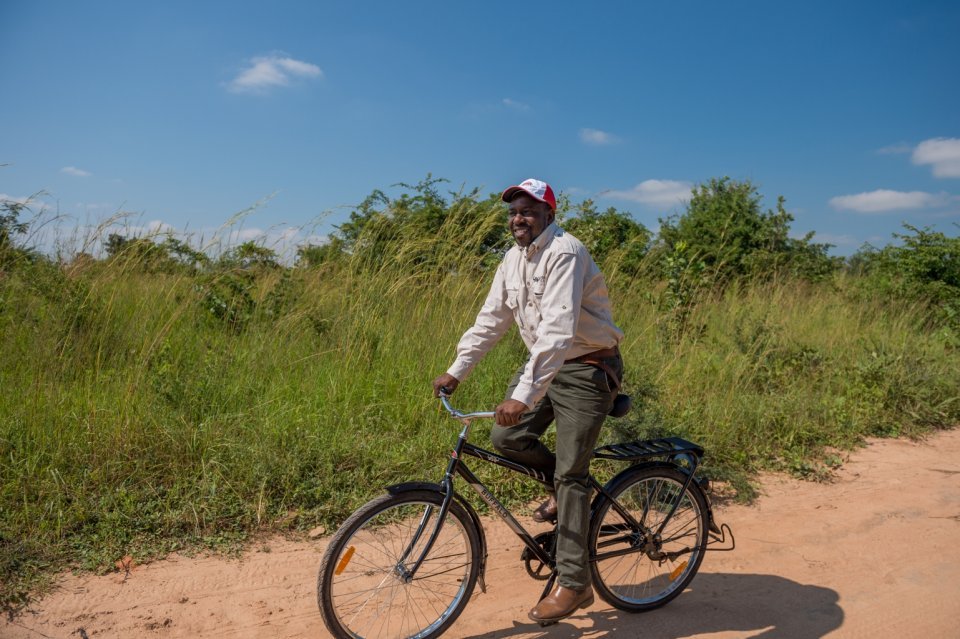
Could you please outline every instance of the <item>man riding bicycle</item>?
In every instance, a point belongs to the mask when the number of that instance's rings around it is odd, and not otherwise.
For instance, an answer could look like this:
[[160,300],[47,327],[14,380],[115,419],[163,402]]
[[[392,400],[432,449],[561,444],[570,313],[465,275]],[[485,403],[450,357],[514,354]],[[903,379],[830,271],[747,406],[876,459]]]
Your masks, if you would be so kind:
[[[613,323],[608,291],[602,274],[583,244],[555,224],[556,200],[550,185],[533,178],[504,190],[501,199],[508,204],[508,226],[516,242],[497,269],[489,294],[472,327],[461,337],[453,365],[433,382],[435,395],[442,387],[452,392],[515,322],[531,355],[512,379],[503,402],[496,407],[496,424],[491,433],[493,445],[505,456],[554,475],[554,491],[534,513],[535,521],[557,521],[556,567],[558,575],[557,586],[528,613],[531,619],[540,623],[558,621],[593,603],[586,543],[590,511],[589,463],[603,422],[613,404],[622,380],[623,366],[618,347],[624,333]],[[552,453],[540,440],[552,421],[556,421],[556,454]]]

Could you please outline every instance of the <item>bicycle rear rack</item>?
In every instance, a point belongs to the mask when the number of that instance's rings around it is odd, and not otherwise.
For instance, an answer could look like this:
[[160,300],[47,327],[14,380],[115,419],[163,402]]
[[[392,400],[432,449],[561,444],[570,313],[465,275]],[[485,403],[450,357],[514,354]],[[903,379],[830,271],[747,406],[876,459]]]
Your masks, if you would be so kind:
[[699,460],[704,455],[704,449],[698,445],[678,437],[665,438],[649,440],[642,440],[608,445],[595,449],[593,454],[595,458],[609,459],[625,461],[637,461],[661,457],[671,457],[684,454],[691,454]]
[[[685,458],[690,464],[690,473],[694,474],[705,451],[699,445],[678,437],[669,437],[660,439],[644,440],[607,445],[595,449],[593,455],[597,458],[632,462],[662,458]],[[709,483],[706,478],[690,478],[696,482],[707,498],[709,530],[706,551],[732,551],[735,547],[735,539],[729,526],[725,524],[718,525],[714,519],[708,496]]]

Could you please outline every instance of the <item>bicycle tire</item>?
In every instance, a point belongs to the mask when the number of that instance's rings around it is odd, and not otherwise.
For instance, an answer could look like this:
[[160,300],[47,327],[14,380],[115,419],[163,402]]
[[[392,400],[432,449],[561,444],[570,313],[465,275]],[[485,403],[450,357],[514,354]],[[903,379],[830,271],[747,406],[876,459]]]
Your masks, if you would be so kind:
[[[481,545],[479,533],[467,511],[456,500],[451,504],[438,538],[414,577],[405,581],[397,567],[428,508],[433,508],[428,525],[409,556],[415,558],[432,531],[443,499],[441,494],[427,490],[413,490],[379,497],[360,508],[346,520],[331,540],[322,559],[318,576],[318,603],[326,628],[339,639],[428,639],[439,636],[452,625],[467,604],[477,581],[481,560]],[[413,558],[403,563],[408,568]]]
[[[591,522],[588,541],[592,559],[590,564],[594,587],[600,597],[616,608],[630,612],[642,612],[663,606],[681,593],[695,576],[707,547],[708,509],[706,498],[694,481],[683,493],[676,511],[661,534],[659,542],[653,536],[683,488],[687,475],[675,467],[662,465],[630,468],[607,484],[607,491],[644,529],[641,533],[617,511],[610,499],[602,495],[598,499]],[[672,558],[661,553],[683,553]]]

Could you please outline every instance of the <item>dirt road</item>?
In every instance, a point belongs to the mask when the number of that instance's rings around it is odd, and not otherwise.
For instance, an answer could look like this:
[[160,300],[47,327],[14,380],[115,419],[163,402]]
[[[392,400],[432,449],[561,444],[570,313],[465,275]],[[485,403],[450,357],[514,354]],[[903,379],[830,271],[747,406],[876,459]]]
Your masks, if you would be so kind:
[[[478,591],[446,637],[532,639],[632,637],[656,638],[707,637],[713,639],[752,637],[795,639],[826,637],[917,638],[960,638],[960,428],[933,436],[925,442],[880,441],[854,453],[831,484],[808,483],[773,475],[762,478],[763,495],[754,506],[728,506],[719,510],[718,519],[731,525],[738,539],[736,552],[708,553],[692,586],[669,606],[643,615],[626,615],[598,600],[591,608],[557,625],[541,629],[525,617],[541,586],[527,577],[519,561],[519,543],[501,522],[488,522],[489,557],[486,595]],[[177,557],[136,568],[128,575],[64,576],[58,589],[13,622],[0,621],[0,637],[13,639],[47,637],[106,637],[327,637],[315,603],[315,573],[325,541],[295,542],[277,539],[258,545],[240,560]]]

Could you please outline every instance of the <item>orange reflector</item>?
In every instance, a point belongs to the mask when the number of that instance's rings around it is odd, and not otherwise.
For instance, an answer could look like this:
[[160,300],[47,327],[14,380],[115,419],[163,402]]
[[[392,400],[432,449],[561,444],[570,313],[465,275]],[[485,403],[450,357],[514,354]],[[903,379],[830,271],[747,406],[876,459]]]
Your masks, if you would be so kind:
[[347,565],[350,561],[355,551],[355,546],[350,546],[344,554],[333,573],[338,576],[343,572]]
[[681,575],[685,569],[689,562],[685,561],[682,563],[670,573],[669,577],[670,581],[673,581]]

